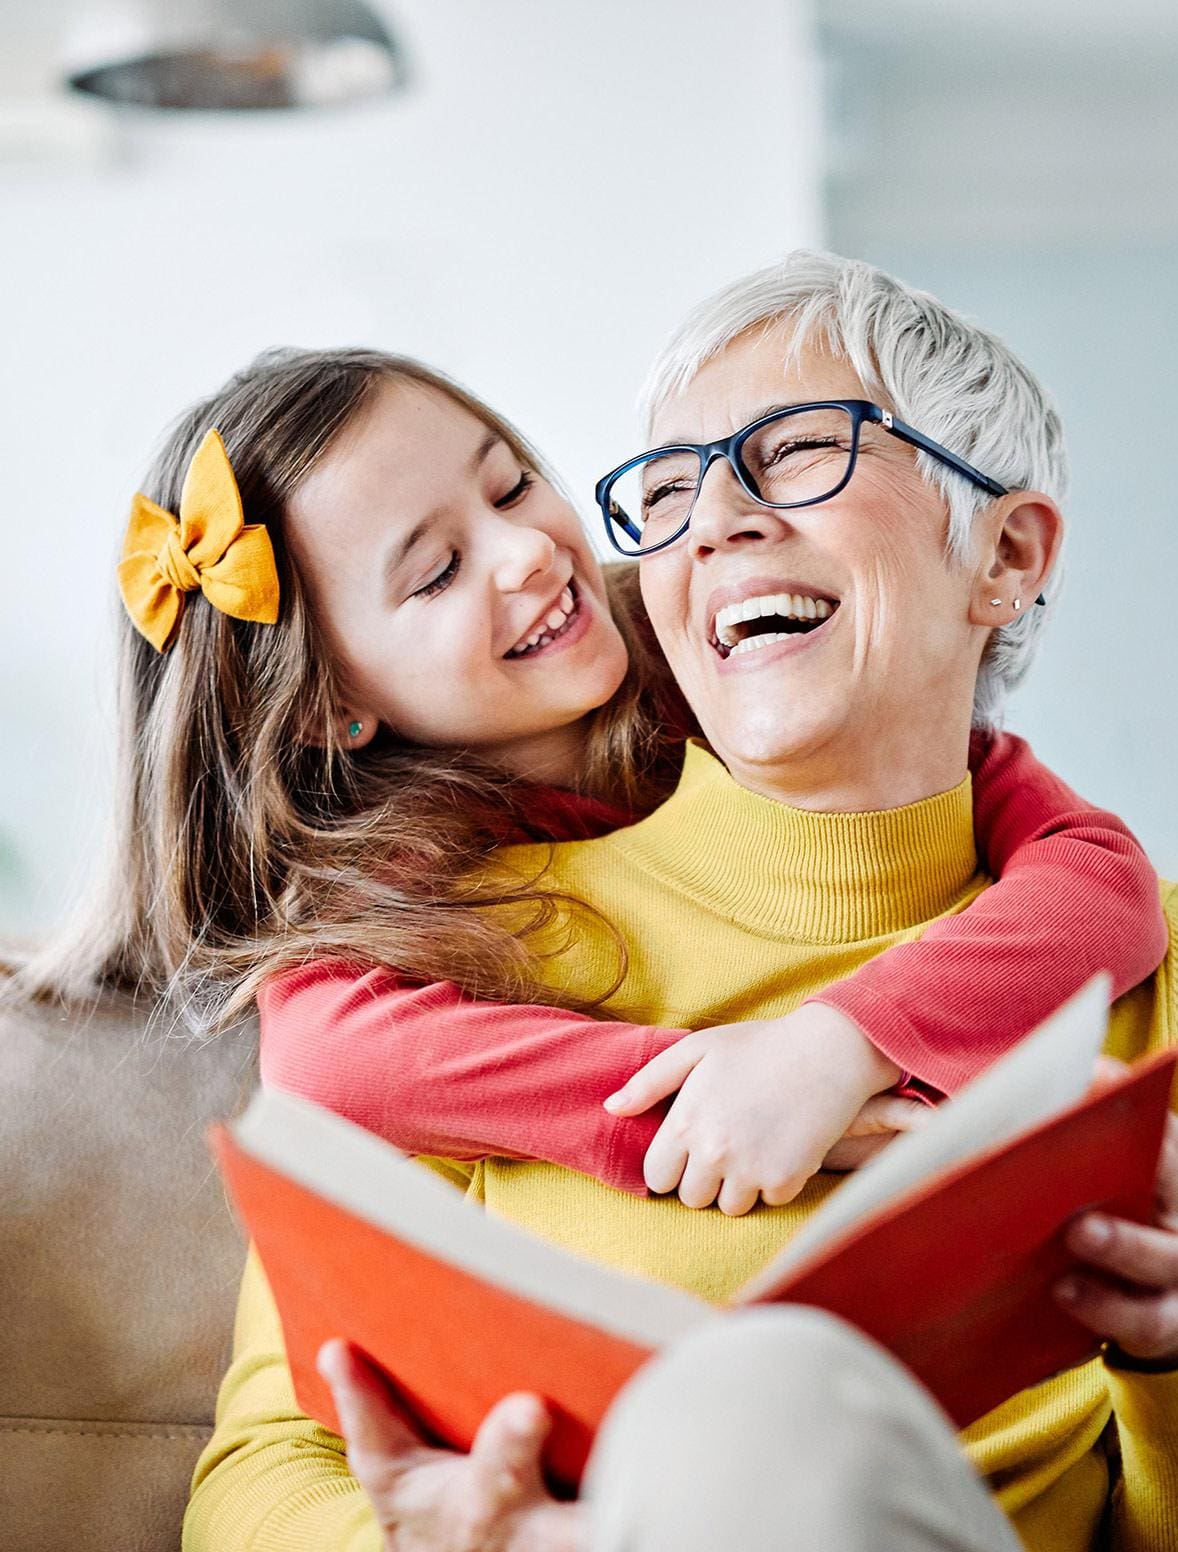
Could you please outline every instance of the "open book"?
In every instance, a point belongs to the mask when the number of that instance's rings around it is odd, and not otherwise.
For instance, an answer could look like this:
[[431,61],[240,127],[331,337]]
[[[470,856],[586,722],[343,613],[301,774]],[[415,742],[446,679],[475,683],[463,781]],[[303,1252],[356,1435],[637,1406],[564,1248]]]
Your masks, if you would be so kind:
[[[577,1484],[597,1427],[616,1393],[653,1352],[707,1321],[725,1318],[723,1310],[679,1289],[620,1273],[563,1251],[480,1210],[456,1190],[373,1135],[311,1104],[274,1092],[261,1092],[238,1121],[213,1131],[214,1150],[266,1271],[281,1316],[297,1397],[309,1415],[338,1430],[330,1393],[314,1366],[320,1344],[340,1335],[368,1354],[386,1374],[395,1400],[426,1436],[465,1450],[490,1406],[511,1390],[535,1391],[547,1398],[555,1418],[544,1461],[554,1483]],[[1177,1052],[1162,1053],[1092,1092],[1090,1076],[1106,1030],[1107,980],[1100,976],[919,1130],[901,1137],[838,1188],[777,1257],[737,1295],[736,1303],[786,1300],[820,1306],[853,1323],[904,1362],[962,1426],[1012,1394],[1092,1355],[1098,1344],[1053,1301],[1051,1286],[1071,1265],[1060,1231],[1077,1212],[1094,1206],[1141,1221],[1149,1219]]]

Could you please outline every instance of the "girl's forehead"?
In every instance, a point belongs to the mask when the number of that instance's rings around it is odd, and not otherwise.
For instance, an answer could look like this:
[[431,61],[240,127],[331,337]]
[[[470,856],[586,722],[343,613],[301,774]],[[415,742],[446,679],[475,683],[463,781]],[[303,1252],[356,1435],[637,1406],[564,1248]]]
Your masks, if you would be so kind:
[[335,518],[332,526],[362,524],[371,513],[394,504],[405,509],[435,498],[439,490],[464,477],[476,456],[493,432],[467,408],[430,384],[399,380],[384,384],[311,470],[289,502],[289,514],[296,527]]
[[433,444],[459,444],[481,440],[487,428],[478,416],[439,387],[412,379],[395,379],[381,384],[352,427],[350,440],[378,457],[392,448],[402,461],[408,461],[417,453],[428,453]]

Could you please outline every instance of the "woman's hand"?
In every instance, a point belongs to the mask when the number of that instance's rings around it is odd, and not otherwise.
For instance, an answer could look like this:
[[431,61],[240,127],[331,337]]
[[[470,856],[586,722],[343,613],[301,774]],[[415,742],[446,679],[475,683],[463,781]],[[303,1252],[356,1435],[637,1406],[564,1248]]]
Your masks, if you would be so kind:
[[538,1397],[522,1394],[505,1397],[485,1418],[468,1456],[424,1446],[396,1411],[379,1375],[342,1341],[334,1340],[321,1349],[317,1365],[330,1386],[347,1446],[348,1464],[374,1506],[388,1552],[585,1552],[586,1542],[582,1505],[556,1502],[546,1490],[541,1474],[540,1452],[551,1421]]
[[1070,1250],[1085,1262],[1087,1270],[1064,1279],[1056,1290],[1061,1303],[1076,1320],[1132,1358],[1178,1367],[1178,1117],[1168,1116],[1156,1191],[1155,1212],[1151,1225],[1141,1225],[1099,1213],[1086,1213],[1071,1224],[1065,1240]]
[[[863,1132],[875,1126],[877,1135],[842,1153],[842,1168],[855,1167],[888,1139],[878,1132],[879,1112],[860,1122],[860,1114],[869,1098],[892,1086],[900,1074],[845,1015],[823,1004],[810,1002],[783,1018],[751,1021],[690,1033],[647,1063],[605,1105],[613,1114],[636,1115],[678,1090],[677,1096],[645,1155],[644,1176],[649,1189],[662,1194],[676,1190],[686,1206],[703,1208],[714,1202],[728,1215],[748,1212],[760,1198],[772,1206],[790,1201],[858,1122]],[[893,1110],[890,1115],[920,1124],[914,1114]]]

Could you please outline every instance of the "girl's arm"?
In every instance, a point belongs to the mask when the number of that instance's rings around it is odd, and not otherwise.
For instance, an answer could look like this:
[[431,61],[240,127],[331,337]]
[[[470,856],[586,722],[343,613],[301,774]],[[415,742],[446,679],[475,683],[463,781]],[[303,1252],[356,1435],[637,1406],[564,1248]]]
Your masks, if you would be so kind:
[[[673,1104],[644,1156],[644,1177],[652,1191],[676,1191],[685,1205],[743,1214],[760,1200],[775,1206],[790,1201],[819,1166],[837,1167],[829,1152],[869,1096],[900,1077],[934,1091],[951,1092],[1015,1044],[1099,969],[1112,970],[1114,996],[1148,977],[1165,955],[1167,938],[1157,881],[1138,845],[1118,819],[1090,808],[1037,762],[1019,739],[1001,736],[974,747],[976,821],[984,856],[1001,878],[963,912],[935,922],[917,942],[894,947],[786,1017],[691,1034],[647,1063],[610,1102],[611,1113],[636,1117],[673,1094]],[[892,1063],[890,1079],[862,1066],[866,1051]]]
[[548,1007],[477,1002],[449,982],[415,986],[385,969],[365,969],[340,960],[324,960],[271,978],[259,996],[262,1081],[332,1109],[407,1152],[463,1159],[497,1156],[550,1161],[592,1175],[619,1189],[644,1196],[643,1158],[666,1107],[629,1120],[608,1114],[601,1102],[647,1060],[676,1042],[685,1031],[601,1020]]
[[1114,999],[1148,977],[1166,955],[1167,935],[1156,876],[1138,842],[1119,819],[1086,803],[1035,758],[1023,739],[1000,733],[989,740],[976,738],[971,748],[975,825],[981,859],[998,881],[963,912],[934,923],[917,942],[896,946],[813,999],[847,1015],[876,1047],[906,1071],[942,1093],[953,1092],[1026,1035],[1098,970],[1111,971]]
[[[407,1151],[470,1158],[490,1153],[556,1162],[638,1195],[646,1192],[645,1156],[666,1112],[653,1102],[676,1091],[686,1076],[675,1057],[626,1085],[649,1060],[677,1043],[685,1031],[605,1021],[536,1006],[503,1006],[472,1001],[449,982],[420,988],[387,972],[324,960],[273,979],[260,996],[263,1078],[347,1116]],[[1002,879],[962,913],[934,924],[917,943],[896,946],[814,1000],[834,1009],[898,1066],[936,1090],[950,1092],[1023,1036],[1098,968],[1112,970],[1116,996],[1152,972],[1166,949],[1155,874],[1121,821],[1086,805],[1009,734],[973,749],[976,823],[984,859]],[[625,1084],[631,1115],[606,1113],[600,1102]],[[659,1169],[658,1188],[673,1189],[679,1154]],[[775,1021],[760,1021],[764,1039],[772,1040]],[[764,1081],[749,1101],[763,1109]],[[725,1108],[739,1107],[739,1094],[727,1093]]]

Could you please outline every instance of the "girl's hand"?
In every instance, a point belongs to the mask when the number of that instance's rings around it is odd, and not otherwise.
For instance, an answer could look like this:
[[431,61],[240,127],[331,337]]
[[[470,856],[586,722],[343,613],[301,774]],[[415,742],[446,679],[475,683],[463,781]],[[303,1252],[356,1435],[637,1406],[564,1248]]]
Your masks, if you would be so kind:
[[867,1099],[894,1085],[900,1069],[886,1059],[845,1015],[821,1003],[811,1003],[782,1018],[745,1022],[691,1033],[644,1065],[605,1105],[613,1114],[636,1115],[678,1090],[677,1096],[646,1154],[643,1176],[652,1192],[677,1192],[686,1206],[703,1208],[714,1202],[727,1214],[740,1216],[762,1199],[772,1206],[789,1202],[821,1167],[830,1149],[850,1131]]
[[540,1399],[523,1393],[506,1397],[486,1416],[468,1456],[423,1445],[399,1415],[376,1371],[342,1341],[334,1339],[319,1351],[318,1368],[331,1387],[347,1446],[348,1464],[373,1504],[388,1552],[586,1552],[587,1537],[581,1504],[556,1502],[543,1485],[539,1454],[551,1422]]
[[1154,1219],[1148,1226],[1098,1213],[1086,1213],[1072,1223],[1066,1237],[1067,1247],[1091,1269],[1063,1279],[1056,1291],[1061,1303],[1076,1320],[1132,1358],[1178,1367],[1178,1117],[1168,1116],[1156,1190]]

